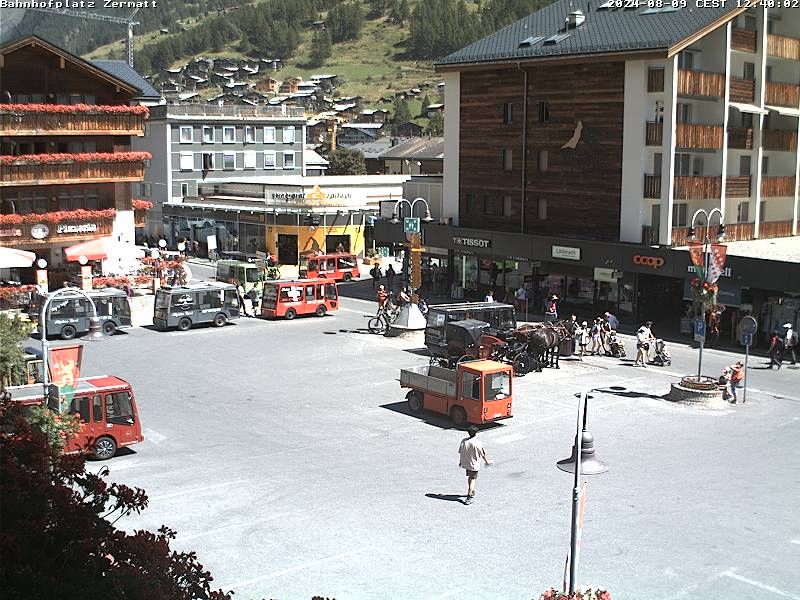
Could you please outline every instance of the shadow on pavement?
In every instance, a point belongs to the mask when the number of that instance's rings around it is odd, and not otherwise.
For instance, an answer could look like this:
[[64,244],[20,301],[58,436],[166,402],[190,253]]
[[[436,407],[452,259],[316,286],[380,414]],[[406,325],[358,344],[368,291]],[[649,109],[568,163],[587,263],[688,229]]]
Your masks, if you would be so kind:
[[466,496],[455,494],[441,494],[427,493],[424,495],[428,498],[447,501],[463,503],[464,502],[463,498],[467,497]]
[[[382,408],[411,417],[424,422],[429,425],[442,429],[451,430],[460,430],[465,431],[469,425],[457,426],[445,415],[424,411],[417,413],[412,412],[405,401],[402,401],[379,406]],[[491,422],[479,426],[481,431],[491,430],[496,428],[505,427],[504,423],[498,422]]]
[[426,348],[407,348],[403,351],[420,356],[423,356],[427,358],[431,356],[430,351]]

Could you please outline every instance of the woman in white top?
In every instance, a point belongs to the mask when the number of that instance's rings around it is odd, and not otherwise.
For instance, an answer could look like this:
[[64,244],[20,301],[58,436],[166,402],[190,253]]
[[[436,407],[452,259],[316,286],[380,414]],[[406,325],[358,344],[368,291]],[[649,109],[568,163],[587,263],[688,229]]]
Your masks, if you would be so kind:
[[583,360],[583,356],[585,355],[590,336],[587,322],[583,321],[580,326],[576,328],[574,336],[578,344],[580,349],[579,354],[580,360]]

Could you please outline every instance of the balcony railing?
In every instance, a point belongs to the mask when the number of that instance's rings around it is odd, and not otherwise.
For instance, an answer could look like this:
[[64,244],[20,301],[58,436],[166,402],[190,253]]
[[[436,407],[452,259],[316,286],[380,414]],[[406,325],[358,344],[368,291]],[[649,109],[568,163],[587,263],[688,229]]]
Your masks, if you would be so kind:
[[662,145],[663,125],[661,122],[646,122],[645,140],[647,146],[658,146]]
[[766,82],[765,104],[770,105],[785,106],[795,108],[800,104],[800,85],[774,82]]
[[769,34],[767,40],[767,55],[775,57],[784,58],[792,60],[800,60],[800,40],[795,38]]
[[[767,239],[792,236],[792,221],[773,221],[771,222],[761,222],[759,226],[759,239]],[[737,223],[733,224],[726,224],[725,242],[742,241],[754,239],[754,223]],[[689,245],[689,227],[672,227],[672,246],[678,247]],[[658,245],[658,229],[650,226],[642,226],[642,245]]]
[[[147,115],[140,113],[135,114],[127,112],[115,113],[84,111],[86,112],[42,112],[35,110],[25,110],[23,105],[15,105],[12,110],[0,104],[0,135],[9,136],[70,135],[104,135],[143,136]],[[34,107],[41,105],[30,105]]]
[[776,197],[793,196],[795,192],[795,178],[792,176],[763,176],[761,182],[761,193],[762,197]]
[[0,158],[0,187],[27,185],[45,185],[135,181],[143,179],[145,165],[144,161],[149,159],[149,153],[134,152],[124,153],[101,153],[66,155],[25,155],[17,157],[4,156]]
[[737,149],[753,149],[753,130],[750,128],[728,128],[728,148]]
[[184,116],[201,117],[219,117],[239,119],[269,118],[278,120],[293,119],[301,119],[305,117],[306,111],[305,107],[284,105],[274,106],[256,106],[238,105],[220,106],[197,104],[183,104],[179,105],[159,105],[151,108],[151,118],[178,117]]
[[664,68],[652,68],[648,70],[648,74],[647,91],[651,93],[664,92]]
[[751,194],[751,176],[728,176],[726,179],[726,195],[729,197],[749,197]]
[[676,176],[674,179],[674,186],[673,197],[676,199],[713,199],[720,198],[721,194],[721,177],[687,176]]
[[756,41],[757,39],[755,31],[733,27],[731,33],[731,45],[732,49],[746,52],[755,53],[757,46]]
[[765,150],[774,151],[796,151],[797,147],[797,131],[790,131],[771,129],[766,129],[763,133],[763,146]]
[[660,198],[661,192],[661,176],[657,175],[644,175],[644,197],[649,199]]
[[719,73],[698,71],[680,69],[678,72],[678,77],[677,94],[687,96],[712,97],[720,97],[724,96],[725,78],[724,74]]
[[710,150],[722,148],[723,130],[722,126],[684,123],[676,123],[676,147],[681,148],[701,149]]
[[755,91],[755,81],[753,80],[731,77],[730,82],[730,102],[750,103],[754,103]]

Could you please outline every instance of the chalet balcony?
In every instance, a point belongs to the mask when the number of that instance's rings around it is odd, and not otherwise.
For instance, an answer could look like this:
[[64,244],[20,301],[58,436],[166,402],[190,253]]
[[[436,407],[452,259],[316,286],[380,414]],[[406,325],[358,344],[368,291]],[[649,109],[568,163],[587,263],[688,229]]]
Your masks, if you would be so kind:
[[664,68],[650,68],[648,71],[647,92],[652,93],[664,92]]
[[152,158],[148,152],[122,152],[118,153],[48,154],[13,156],[0,156],[0,187],[28,185],[49,185],[83,183],[98,183],[136,181],[142,180],[144,176],[145,162]]
[[676,137],[675,144],[677,148],[686,149],[714,150],[722,148],[723,136],[723,129],[721,126],[700,124],[682,123],[676,123]]
[[99,135],[144,136],[144,123],[148,117],[148,108],[139,106],[46,105],[42,104],[11,104],[0,106],[0,136],[83,135]]
[[644,197],[650,199],[660,198],[661,192],[661,176],[657,175],[644,175]]
[[0,229],[5,233],[0,240],[0,245],[15,247],[24,246],[28,248],[50,244],[54,242],[69,242],[85,240],[112,234],[116,212],[114,208],[99,210],[80,210],[60,211],[49,213],[5,214],[0,215]]
[[800,39],[777,35],[769,34],[767,40],[767,52],[768,56],[793,60],[800,60]]
[[769,105],[782,106],[796,108],[800,102],[800,85],[774,82],[766,82],[765,104]]
[[646,122],[645,135],[645,141],[647,146],[658,146],[662,145],[663,133],[663,123],[659,122]]
[[722,97],[724,94],[725,82],[725,75],[720,73],[699,71],[680,69],[678,72],[677,94],[684,96],[707,97]]
[[726,195],[729,197],[750,197],[751,193],[751,176],[728,176],[726,179]]
[[734,77],[730,77],[730,101],[735,102],[751,104],[754,102],[755,94],[755,80],[742,79]]
[[[759,226],[759,239],[768,239],[792,236],[792,221],[783,221],[761,222]],[[755,239],[755,228],[754,223],[738,223],[730,224],[726,223],[726,229],[725,242],[742,241]],[[690,242],[689,227],[672,227],[672,246],[677,247],[687,246]],[[649,226],[642,226],[642,244],[650,246],[659,244],[658,239],[659,229]]]
[[761,182],[761,193],[762,197],[784,197],[793,196],[795,192],[795,178],[792,176],[763,176]]
[[797,131],[790,131],[771,129],[765,129],[763,132],[763,149],[770,151],[796,151],[797,147]]
[[756,32],[741,28],[733,27],[731,33],[731,49],[751,53],[755,53],[757,49],[757,42]]
[[718,199],[721,195],[721,177],[687,176],[676,176],[674,180],[673,198],[677,200],[692,199]]
[[738,149],[749,150],[753,148],[753,130],[750,128],[728,128],[728,148],[733,149]]

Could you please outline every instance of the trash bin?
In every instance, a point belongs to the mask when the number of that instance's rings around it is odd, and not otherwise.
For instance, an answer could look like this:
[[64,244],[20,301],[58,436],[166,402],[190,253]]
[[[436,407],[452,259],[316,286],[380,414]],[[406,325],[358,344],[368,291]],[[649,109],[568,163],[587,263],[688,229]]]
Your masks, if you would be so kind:
[[571,356],[574,352],[575,347],[575,343],[573,338],[563,340],[559,348],[559,356]]

